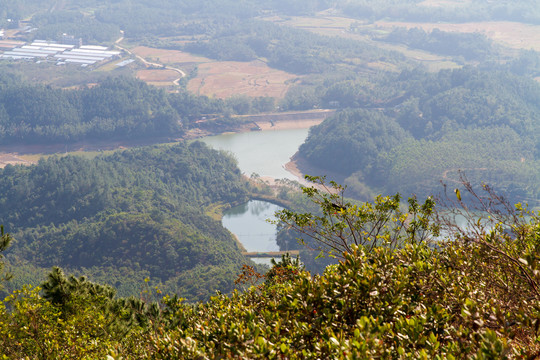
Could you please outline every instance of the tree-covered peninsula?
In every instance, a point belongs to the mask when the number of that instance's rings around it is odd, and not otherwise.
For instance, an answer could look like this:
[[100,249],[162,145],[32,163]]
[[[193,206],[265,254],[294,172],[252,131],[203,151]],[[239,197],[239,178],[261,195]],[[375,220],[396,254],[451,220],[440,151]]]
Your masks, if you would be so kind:
[[198,141],[191,144],[180,143],[176,145],[120,151],[113,154],[89,159],[77,156],[52,157],[33,166],[8,166],[0,171],[1,221],[15,239],[8,258],[18,281],[9,287],[14,288],[26,280],[35,284],[41,282],[43,271],[38,270],[57,266],[89,275],[93,278],[115,286],[123,294],[138,295],[146,277],[170,292],[174,292],[191,300],[206,299],[218,289],[228,293],[233,287],[233,283],[243,264],[250,262],[240,254],[240,246],[218,220],[211,219],[206,210],[218,204],[226,206],[247,200],[247,188],[234,160],[228,155],[211,150]]

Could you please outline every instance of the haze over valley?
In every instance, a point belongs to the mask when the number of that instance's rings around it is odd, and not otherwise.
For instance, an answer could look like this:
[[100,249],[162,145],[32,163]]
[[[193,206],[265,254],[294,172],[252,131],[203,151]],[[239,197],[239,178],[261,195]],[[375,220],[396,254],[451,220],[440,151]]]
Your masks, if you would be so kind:
[[[8,358],[291,358],[538,358],[539,293],[537,228],[540,199],[540,9],[539,1],[437,0],[241,0],[162,0],[0,0],[0,268],[7,277],[0,282],[0,354]],[[268,208],[282,209],[267,226],[249,226],[267,216]],[[225,227],[230,217],[240,217],[233,233]]]

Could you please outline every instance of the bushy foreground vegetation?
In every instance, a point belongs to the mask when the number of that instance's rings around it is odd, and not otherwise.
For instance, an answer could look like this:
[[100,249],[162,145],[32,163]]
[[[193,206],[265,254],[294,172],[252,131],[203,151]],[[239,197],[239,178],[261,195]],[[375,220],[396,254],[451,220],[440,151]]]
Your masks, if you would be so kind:
[[[472,216],[473,207],[466,205],[465,198],[476,196],[476,204],[490,212],[489,219],[477,222],[471,216],[468,228],[458,229],[437,212],[431,199],[420,204],[415,198],[408,199],[408,212],[402,212],[398,196],[377,199],[358,207],[345,201],[339,191],[332,195],[309,189],[304,190],[321,208],[323,217],[285,212],[281,216],[295,227],[325,238],[346,252],[336,254],[342,259],[319,276],[309,275],[299,262],[285,257],[263,277],[246,265],[236,284],[247,289],[227,295],[218,294],[205,303],[189,304],[176,297],[164,296],[159,304],[141,299],[120,299],[114,297],[114,290],[90,282],[83,278],[67,277],[58,268],[52,271],[41,289],[27,287],[15,292],[4,300],[0,309],[0,350],[5,358],[111,358],[115,359],[256,358],[314,358],[457,359],[534,358],[539,355],[538,332],[540,318],[538,262],[540,218],[517,205],[513,210],[486,187],[487,198],[475,193],[468,183],[464,189],[455,193],[463,213]],[[427,240],[438,234],[435,243]]]

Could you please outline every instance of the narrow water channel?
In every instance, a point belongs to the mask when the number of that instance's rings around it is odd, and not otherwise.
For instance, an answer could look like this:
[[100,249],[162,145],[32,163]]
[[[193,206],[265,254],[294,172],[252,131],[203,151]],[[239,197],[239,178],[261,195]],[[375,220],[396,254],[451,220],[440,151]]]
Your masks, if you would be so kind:
[[[203,138],[204,142],[215,149],[230,151],[237,159],[240,170],[247,176],[256,173],[261,176],[269,176],[275,178],[297,179],[294,175],[285,170],[284,166],[296,152],[307,136],[310,129],[292,129],[269,131],[261,131],[222,135]],[[226,211],[222,220],[223,226],[236,235],[248,252],[257,252],[280,251],[279,247],[276,242],[276,226],[265,221],[274,218],[274,213],[282,209],[280,206],[263,201],[253,200],[247,203]],[[259,263],[269,263],[269,259],[263,258],[254,258],[253,260]]]

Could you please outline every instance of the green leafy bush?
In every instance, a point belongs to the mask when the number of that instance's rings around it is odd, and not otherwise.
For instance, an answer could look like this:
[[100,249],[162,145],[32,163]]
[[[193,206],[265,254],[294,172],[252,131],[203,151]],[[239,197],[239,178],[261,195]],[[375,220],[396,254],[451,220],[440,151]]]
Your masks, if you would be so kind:
[[[510,206],[485,186],[485,193],[477,193],[465,181],[461,190],[456,190],[457,200],[445,199],[455,206],[436,212],[430,199],[422,205],[412,198],[403,212],[398,196],[382,199],[359,207],[343,202],[327,222],[321,217],[317,218],[320,227],[338,243],[345,239],[349,243],[338,264],[329,266],[321,276],[311,276],[299,262],[287,257],[276,263],[265,278],[246,266],[238,282],[253,285],[243,292],[236,291],[228,295],[218,293],[206,303],[189,304],[176,296],[165,296],[159,305],[136,300],[116,299],[109,288],[90,283],[84,278],[65,277],[59,270],[52,271],[41,296],[38,289],[25,288],[8,297],[0,308],[0,352],[6,358],[64,358],[181,359],[211,358],[270,359],[369,359],[495,359],[536,358],[540,350],[538,331],[540,322],[540,244],[538,235],[540,228],[540,214],[530,213],[523,205]],[[350,238],[341,236],[345,225],[333,226],[353,215],[353,208],[357,215],[376,215],[359,224],[379,229],[379,236],[400,241],[381,241],[373,248],[370,243],[356,244]],[[340,196],[306,189],[324,210],[331,209]],[[452,219],[457,213],[465,217],[468,226],[457,226]],[[303,217],[285,213],[296,225],[303,226]],[[441,228],[437,238],[423,236]],[[363,231],[354,223],[348,231]],[[376,227],[377,219],[385,223],[384,227]]]

